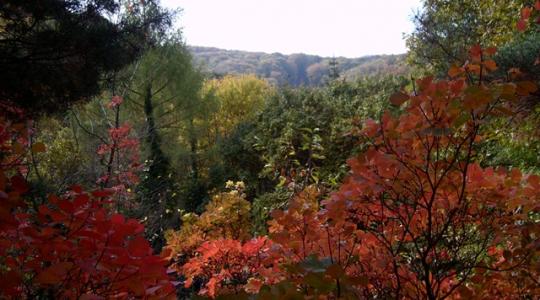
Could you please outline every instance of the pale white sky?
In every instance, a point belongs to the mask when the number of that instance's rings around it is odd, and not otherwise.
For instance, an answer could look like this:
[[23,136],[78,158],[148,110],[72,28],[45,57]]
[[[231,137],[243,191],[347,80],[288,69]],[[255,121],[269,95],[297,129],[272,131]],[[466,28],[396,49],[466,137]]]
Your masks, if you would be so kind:
[[420,8],[420,0],[162,0],[163,5],[170,8],[181,7],[183,11],[178,20],[178,26],[183,28],[184,37],[189,45],[210,46],[227,49],[268,52],[315,54],[325,56],[335,56],[356,57],[373,54],[394,54],[407,52],[402,33],[410,33],[413,29],[412,19],[413,12]]

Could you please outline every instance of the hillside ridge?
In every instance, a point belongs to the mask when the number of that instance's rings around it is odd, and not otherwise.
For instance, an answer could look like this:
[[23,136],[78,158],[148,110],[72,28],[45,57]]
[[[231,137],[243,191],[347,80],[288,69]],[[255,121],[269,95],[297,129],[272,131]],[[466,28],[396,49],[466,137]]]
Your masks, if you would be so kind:
[[256,52],[237,50],[227,50],[214,47],[188,46],[196,63],[202,65],[206,71],[217,76],[228,74],[255,74],[277,85],[304,86],[318,86],[328,81],[331,70],[331,64],[335,60],[339,76],[348,80],[354,80],[361,77],[386,74],[403,74],[407,72],[408,68],[405,63],[405,54],[393,54],[371,55],[356,58],[336,57],[329,57],[300,53],[289,54]]

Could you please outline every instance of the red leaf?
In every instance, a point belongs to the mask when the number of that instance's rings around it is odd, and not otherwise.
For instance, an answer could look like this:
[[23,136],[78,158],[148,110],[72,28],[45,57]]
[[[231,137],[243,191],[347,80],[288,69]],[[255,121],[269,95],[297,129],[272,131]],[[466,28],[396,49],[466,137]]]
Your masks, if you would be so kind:
[[125,219],[123,215],[119,214],[113,214],[111,218],[111,222],[114,224],[123,224],[125,221]]
[[109,108],[112,108],[118,106],[123,102],[123,98],[120,96],[113,96],[110,103],[108,105]]
[[139,257],[145,256],[151,254],[152,249],[151,251],[150,245],[146,239],[140,236],[138,236],[129,242],[128,249],[129,252],[132,256]]
[[43,271],[39,273],[36,279],[36,282],[42,284],[51,285],[56,284],[61,282],[69,271],[73,266],[73,263],[67,262],[59,262],[49,267]]
[[73,203],[74,207],[76,208],[80,208],[88,203],[89,199],[88,195],[81,194],[76,197]]
[[18,192],[19,194],[23,194],[27,192],[29,189],[29,187],[26,181],[23,177],[19,175],[14,175],[16,176],[11,177],[11,185],[14,191]]
[[399,106],[409,99],[409,97],[408,95],[401,92],[396,92],[398,93],[394,93],[390,98],[390,102],[394,105]]
[[109,189],[105,189],[101,190],[93,191],[92,194],[94,197],[101,198],[110,196],[114,194],[114,191]]
[[525,31],[526,27],[526,22],[522,19],[521,19],[517,22],[516,26],[518,30],[518,31],[522,32]]
[[101,300],[106,298],[93,294],[84,294],[78,299],[81,300]]
[[74,211],[74,207],[72,203],[68,200],[60,200],[58,203],[58,207],[63,211],[69,214],[72,214]]
[[480,58],[482,54],[482,50],[481,46],[477,44],[477,45],[474,46],[470,48],[469,52],[471,56],[471,57],[476,58]]
[[532,9],[531,7],[524,7],[521,11],[521,19],[526,19],[530,18],[531,13]]
[[79,194],[83,192],[83,190],[81,186],[79,185],[73,185],[72,187],[71,185],[71,190],[76,193]]

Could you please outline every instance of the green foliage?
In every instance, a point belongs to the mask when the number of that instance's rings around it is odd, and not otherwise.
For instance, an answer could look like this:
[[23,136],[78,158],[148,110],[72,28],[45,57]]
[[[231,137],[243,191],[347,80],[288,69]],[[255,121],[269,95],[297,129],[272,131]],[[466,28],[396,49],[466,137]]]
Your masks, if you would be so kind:
[[517,68],[528,77],[537,80],[540,78],[540,64],[536,63],[540,52],[540,32],[531,31],[520,35],[510,42],[501,47],[500,48],[495,58],[499,67],[501,73],[506,72],[512,68]]
[[276,209],[282,209],[286,207],[293,193],[285,187],[276,187],[275,191],[269,192],[261,195],[254,199],[251,211],[252,217],[253,231],[256,236],[264,235],[268,233],[267,223],[270,219],[271,213]]
[[66,190],[74,184],[87,183],[95,181],[88,169],[89,157],[82,152],[79,146],[79,142],[72,127],[58,120],[48,117],[44,117],[38,122],[39,134],[35,137],[36,141],[47,141],[47,148],[45,153],[33,153],[36,166],[32,178],[36,182],[38,182],[46,186],[46,191],[50,193],[60,193]]
[[163,234],[165,230],[179,227],[177,210],[181,208],[194,208],[200,200],[196,157],[191,157],[192,160],[189,181],[193,182],[182,196],[177,174],[171,163],[170,156],[165,153],[163,139],[165,137],[170,138],[176,135],[170,131],[169,126],[183,126],[188,132],[187,138],[192,147],[198,142],[194,138],[193,120],[196,116],[197,91],[200,86],[200,78],[197,72],[192,68],[190,57],[182,43],[172,39],[160,46],[150,50],[133,69],[134,78],[129,99],[134,103],[142,107],[142,113],[145,131],[145,149],[146,155],[145,166],[142,176],[142,181],[138,189],[139,198],[142,205],[139,215],[148,218],[147,233],[157,249],[161,248],[164,242]]
[[250,199],[273,189],[274,183],[259,176],[264,166],[264,163],[256,149],[253,146],[254,142],[253,135],[257,129],[257,124],[253,121],[239,123],[226,138],[220,138],[216,145],[219,159],[210,169],[209,183],[211,187],[220,187],[221,183],[228,179],[240,180],[248,183],[246,193]]
[[463,63],[467,59],[469,46],[480,44],[484,47],[493,46],[500,46],[511,40],[516,33],[515,28],[515,23],[518,17],[519,11],[527,0],[458,0],[454,1],[440,0],[424,0],[422,9],[415,17],[416,30],[407,37],[407,45],[409,49],[408,61],[416,67],[440,75],[445,76],[451,65]]
[[408,83],[403,77],[386,77],[362,79],[354,83],[339,81],[332,82],[329,87],[322,89],[284,89],[274,96],[270,98],[265,109],[260,115],[257,128],[253,136],[257,148],[266,164],[262,174],[283,184],[293,181],[304,186],[311,183],[321,183],[335,186],[346,172],[345,160],[358,149],[358,139],[354,133],[358,126],[359,120],[370,117],[377,119],[384,109],[389,107],[388,96]]
[[505,118],[498,118],[491,121],[484,130],[485,140],[479,147],[479,154],[483,164],[490,166],[503,166],[509,168],[517,168],[532,173],[540,174],[540,142],[538,138],[538,115],[540,111],[537,107],[536,111],[518,122],[512,122]]

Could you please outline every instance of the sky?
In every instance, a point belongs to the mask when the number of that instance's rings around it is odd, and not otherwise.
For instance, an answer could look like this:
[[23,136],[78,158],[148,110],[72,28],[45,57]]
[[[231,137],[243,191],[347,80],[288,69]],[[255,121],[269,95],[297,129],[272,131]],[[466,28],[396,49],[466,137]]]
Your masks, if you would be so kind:
[[181,28],[187,45],[208,46],[232,50],[258,51],[270,53],[277,52],[285,54],[302,53],[326,56],[334,56],[357,57],[376,54],[391,54],[406,53],[406,48],[403,34],[412,32],[413,28],[412,17],[414,12],[420,8],[420,0],[162,0],[163,5],[170,8],[182,8],[176,27]]

